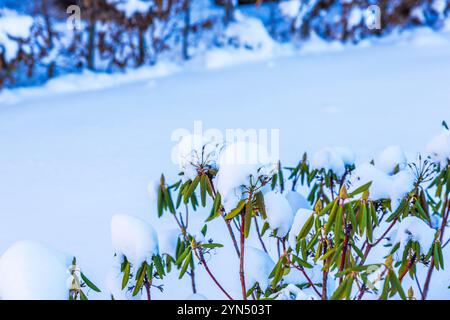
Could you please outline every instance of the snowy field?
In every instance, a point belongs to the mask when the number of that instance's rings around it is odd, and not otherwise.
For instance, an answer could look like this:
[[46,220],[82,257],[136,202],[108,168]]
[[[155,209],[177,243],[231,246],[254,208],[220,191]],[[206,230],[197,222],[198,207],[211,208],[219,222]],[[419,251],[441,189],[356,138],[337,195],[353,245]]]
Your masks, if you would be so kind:
[[[439,131],[442,120],[450,120],[450,35],[419,32],[396,41],[386,40],[375,45],[334,49],[312,47],[301,54],[293,54],[221,68],[207,69],[196,63],[175,72],[161,72],[130,75],[119,85],[101,86],[109,80],[90,76],[70,77],[56,84],[56,90],[32,89],[0,93],[0,253],[18,240],[38,240],[66,252],[76,255],[85,272],[100,288],[105,288],[105,279],[112,260],[110,221],[113,214],[127,214],[147,219],[158,230],[174,228],[172,221],[157,218],[156,205],[149,198],[146,185],[163,172],[174,181],[177,168],[171,161],[171,153],[175,143],[171,139],[172,132],[182,127],[193,132],[194,121],[202,121],[204,129],[279,129],[281,158],[287,166],[299,160],[304,151],[313,152],[325,146],[345,146],[354,150],[362,162],[386,146],[401,145],[411,157],[423,151],[428,141]],[[211,267],[223,271],[219,277],[230,291],[239,295],[239,275],[229,261],[235,260],[227,235],[208,232],[227,246],[219,255],[211,256]],[[186,298],[191,292],[188,276],[179,283],[175,271],[164,284],[164,294],[154,290],[156,298]],[[209,298],[223,298],[221,294],[204,275],[204,271],[199,267],[198,291]],[[439,282],[450,279],[447,271],[433,277],[429,298],[450,298],[450,289],[443,297]],[[99,295],[91,294],[91,298],[109,298],[106,292]],[[76,90],[88,81],[88,90]],[[65,93],[58,92],[64,86],[72,89]],[[450,255],[448,246],[443,254]]]

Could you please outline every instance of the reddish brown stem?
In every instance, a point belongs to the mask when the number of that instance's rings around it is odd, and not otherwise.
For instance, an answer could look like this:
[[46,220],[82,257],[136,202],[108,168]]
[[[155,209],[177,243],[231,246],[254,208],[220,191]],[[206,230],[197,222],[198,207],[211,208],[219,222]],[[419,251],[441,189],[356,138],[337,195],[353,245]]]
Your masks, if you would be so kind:
[[240,254],[241,252],[240,259],[240,266],[239,270],[241,286],[243,298],[245,301],[247,298],[247,293],[245,283],[244,262],[245,235],[244,233],[245,227],[245,212],[241,212],[241,217],[242,223],[241,221],[240,242]]
[[[435,261],[434,256],[433,256],[429,267],[425,283],[423,288],[422,299],[422,300],[426,300],[426,299],[428,292],[431,279],[435,265]],[[444,213],[440,229],[440,241],[441,243],[444,235],[445,228],[447,225],[448,216],[450,212],[450,203],[447,198],[445,203],[445,207],[447,208],[444,212]]]

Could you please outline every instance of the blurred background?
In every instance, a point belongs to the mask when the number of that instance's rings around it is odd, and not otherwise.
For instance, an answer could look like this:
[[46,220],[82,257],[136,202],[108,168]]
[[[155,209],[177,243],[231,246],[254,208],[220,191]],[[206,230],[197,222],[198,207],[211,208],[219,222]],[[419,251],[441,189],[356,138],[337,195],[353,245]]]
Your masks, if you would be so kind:
[[[148,65],[154,65],[161,59],[180,61],[191,59],[209,49],[219,47],[242,47],[248,50],[257,50],[265,44],[255,40],[263,32],[267,32],[273,40],[279,43],[300,46],[314,36],[329,42],[357,43],[369,38],[385,36],[393,32],[424,26],[436,30],[442,28],[450,11],[450,0],[285,0],[281,1],[245,0],[48,0],[25,1],[0,0],[0,89],[40,84],[58,75],[86,70],[113,72]],[[230,23],[237,24],[240,31],[235,33],[228,27]],[[367,28],[368,23],[377,23],[378,18],[378,28]],[[265,30],[261,31],[261,24]]]

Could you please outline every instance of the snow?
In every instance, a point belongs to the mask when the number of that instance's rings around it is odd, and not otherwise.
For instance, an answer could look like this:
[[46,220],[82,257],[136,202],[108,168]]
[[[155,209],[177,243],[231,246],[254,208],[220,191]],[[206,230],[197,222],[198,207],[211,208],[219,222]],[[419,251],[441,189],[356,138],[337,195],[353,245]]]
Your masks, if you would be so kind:
[[236,17],[236,21],[231,23],[226,29],[223,34],[218,40],[221,46],[220,48],[212,49],[205,53],[203,64],[209,69],[215,69],[250,61],[265,60],[274,57],[275,53],[280,49],[275,43],[268,33],[261,20],[254,18],[244,16],[239,13]]
[[[153,79],[130,72],[127,81],[116,86],[114,79],[104,81],[110,86],[101,86],[103,81],[86,76],[86,81],[99,85],[97,89],[54,93],[48,87],[5,91],[0,94],[0,192],[1,196],[0,253],[20,239],[33,239],[74,254],[90,270],[89,277],[104,291],[94,297],[110,299],[104,279],[111,265],[112,248],[109,226],[112,216],[117,213],[132,214],[149,222],[159,230],[174,227],[172,216],[157,219],[156,204],[149,199],[147,188],[150,180],[159,178],[162,172],[171,183],[178,180],[178,165],[171,162],[171,153],[175,143],[170,139],[173,131],[183,127],[191,130],[195,120],[202,120],[205,127],[223,131],[230,128],[280,129],[280,155],[283,165],[295,167],[305,150],[310,155],[324,146],[347,146],[356,153],[359,163],[369,162],[378,151],[389,145],[400,145],[408,155],[423,151],[443,120],[449,119],[450,45],[447,34],[435,34],[441,41],[414,43],[415,37],[430,38],[431,34],[415,32],[375,43],[368,47],[343,47],[337,52],[326,50],[312,55],[300,51],[298,55],[274,58],[270,66],[264,61],[214,70],[187,67],[184,71]],[[223,233],[223,220],[208,225],[208,234],[226,245],[211,257],[211,268],[225,285],[239,292],[238,274],[225,261],[236,261],[229,235]],[[189,277],[181,281],[174,275],[164,280],[164,292],[152,291],[155,299],[184,298],[191,292]],[[211,299],[220,299],[224,296],[211,282],[205,272],[198,268],[199,291]],[[449,267],[443,272],[433,273],[429,297],[448,297],[448,291],[442,291]],[[196,212],[189,223],[199,229],[210,210]],[[74,86],[85,87],[82,73],[71,80]],[[374,167],[387,184],[395,179]],[[3,98],[6,91],[16,99],[8,105]],[[324,106],[336,106],[337,113],[324,112]],[[449,245],[443,252],[449,256]],[[112,79],[121,75],[107,75]],[[445,143],[438,151],[444,151]],[[24,93],[32,89],[33,94]]]
[[147,188],[149,197],[152,202],[156,203],[158,198],[158,194],[161,186],[161,184],[160,180],[151,180]]
[[173,157],[173,161],[179,164],[180,171],[184,173],[183,178],[185,181],[192,180],[198,175],[197,168],[202,164],[209,165],[215,167],[217,163],[218,154],[220,149],[219,148],[223,143],[222,141],[218,141],[212,137],[208,138],[199,134],[188,134],[181,137],[179,142],[174,150]]
[[0,300],[56,300],[67,299],[69,294],[70,282],[69,266],[71,265],[63,254],[40,243],[28,241],[21,241],[16,243],[6,250],[1,257],[0,262]]
[[7,62],[15,58],[19,49],[19,46],[17,42],[13,40],[11,40],[9,36],[22,39],[26,39],[29,37],[30,33],[31,26],[33,25],[33,18],[25,15],[21,15],[14,11],[6,9],[0,9],[0,51],[3,45],[5,52],[5,57]]
[[398,227],[395,243],[400,243],[401,253],[409,241],[415,241],[419,242],[422,254],[427,254],[432,245],[434,241],[436,230],[433,229],[422,220],[419,218],[412,216],[408,216],[401,221]]
[[245,257],[244,262],[245,278],[246,288],[249,289],[257,282],[264,291],[269,285],[269,276],[275,266],[275,264],[268,254],[263,251],[250,246],[245,246]]
[[343,159],[336,151],[331,148],[325,148],[316,152],[312,158],[311,163],[312,168],[320,170],[323,169],[327,172],[331,170],[339,177],[343,176],[346,170],[345,165]]
[[282,238],[287,235],[292,225],[294,218],[293,212],[291,207],[288,201],[282,194],[272,191],[265,194],[264,197],[265,207],[266,205],[267,220],[269,224],[271,230],[277,230],[277,236]]
[[399,146],[392,146],[385,149],[379,153],[375,159],[375,166],[387,174],[392,174],[397,166],[401,170],[405,169],[407,164],[407,160],[406,155],[403,149]]
[[165,229],[158,231],[158,235],[159,251],[161,255],[165,254],[169,255],[173,257],[176,257],[176,252],[178,240],[180,235],[180,231],[177,229],[172,229],[164,230]]
[[353,7],[350,12],[348,19],[348,29],[351,29],[356,26],[360,25],[363,20],[364,16],[364,13],[362,9],[358,7]]
[[[177,73],[180,69],[176,64],[163,62],[154,66],[144,67],[137,70],[114,74],[102,73],[96,73],[89,71],[84,71],[79,74],[69,74],[50,80],[41,87],[31,88],[23,88],[4,90],[0,91],[0,103],[9,105],[16,104],[25,99],[58,95],[61,94],[95,92],[104,89],[118,87],[138,81],[148,81],[169,75]],[[154,82],[149,82],[147,87],[151,87]]]
[[125,215],[113,215],[111,222],[111,237],[114,250],[115,253],[120,256],[125,256],[130,263],[137,268],[145,261],[150,261],[153,256],[158,254],[158,235],[150,224],[139,218]]
[[439,15],[443,15],[448,5],[448,1],[446,0],[434,0],[431,5],[431,8],[436,11]]
[[357,166],[354,172],[352,172],[351,183],[351,190],[357,189],[357,188],[370,182],[372,182],[371,186],[369,190],[370,196],[369,198],[373,200],[390,199],[392,200],[391,206],[392,210],[395,210],[403,196],[413,188],[414,178],[411,171],[407,170],[400,171],[396,174],[391,176],[371,164],[363,164],[358,166]]
[[219,169],[216,183],[218,192],[221,194],[224,206],[227,211],[234,209],[241,198],[242,194],[242,186],[250,184],[250,177],[253,177],[255,181],[261,175],[269,174],[275,166],[275,159],[271,159],[271,155],[265,146],[243,140],[229,144],[221,153],[219,157]]
[[194,293],[196,294],[193,294],[187,297],[186,300],[209,300],[203,295],[198,293]]
[[108,3],[113,5],[120,11],[124,12],[127,17],[129,18],[138,13],[144,14],[147,13],[154,4],[153,0],[148,1],[142,0],[107,0]]
[[318,300],[320,299],[316,296],[307,294],[296,286],[292,284],[288,284],[285,288],[276,293],[272,294],[271,297],[275,300]]
[[305,197],[296,191],[288,191],[284,194],[289,203],[293,212],[297,212],[300,208],[307,209],[311,209],[311,205],[310,204]]
[[427,150],[428,154],[436,161],[444,165],[450,160],[450,130],[443,130],[441,133],[432,138],[432,140],[428,143]]
[[288,238],[289,245],[295,250],[296,243],[296,239],[306,222],[311,216],[313,214],[313,210],[307,209],[299,209],[296,213],[293,222],[292,227],[289,233]]
[[142,293],[139,293],[135,296],[132,295],[132,291],[127,288],[134,286],[136,282],[135,277],[131,277],[129,280],[128,286],[122,290],[122,286],[123,274],[120,268],[121,264],[120,260],[115,257],[113,265],[108,272],[106,276],[105,283],[106,290],[108,294],[108,298],[112,297],[116,300],[140,300],[142,296]]
[[289,0],[285,1],[281,1],[278,5],[280,11],[282,15],[291,18],[295,18],[299,13],[301,5],[302,5],[300,0]]

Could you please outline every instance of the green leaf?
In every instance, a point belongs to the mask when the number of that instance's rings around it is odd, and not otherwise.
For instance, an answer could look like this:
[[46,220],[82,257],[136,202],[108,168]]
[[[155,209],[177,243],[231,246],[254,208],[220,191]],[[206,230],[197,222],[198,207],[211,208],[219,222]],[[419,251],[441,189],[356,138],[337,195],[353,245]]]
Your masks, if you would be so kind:
[[343,228],[343,207],[341,206],[340,205],[337,213],[334,230],[334,235],[335,243],[339,243],[340,239],[341,239],[341,235]]
[[251,222],[253,209],[251,200],[250,198],[246,204],[244,222],[244,226],[245,226],[244,230],[244,234],[245,238],[248,238],[250,231]]
[[173,214],[175,214],[176,213],[173,202],[170,192],[167,188],[164,188],[164,198],[167,205],[169,209],[169,211]]
[[346,288],[348,283],[348,279],[344,279],[340,285],[338,287],[331,297],[331,300],[341,300],[345,298],[346,294]]
[[201,201],[202,207],[205,207],[206,205],[206,192],[207,194],[206,187],[206,179],[209,179],[204,175],[202,175],[200,179],[200,189]]
[[159,255],[155,255],[152,260],[153,260],[155,267],[157,272],[161,279],[162,278],[165,276],[164,267],[160,256]]
[[123,278],[122,281],[122,290],[127,286],[130,276],[130,272],[131,266],[129,262],[127,261],[126,261],[123,272],[124,272]]
[[238,205],[238,206],[225,216],[225,219],[228,220],[232,219],[240,213],[244,207],[246,203],[246,201],[245,200],[241,200]]
[[399,294],[402,299],[405,300],[406,300],[406,296],[404,291],[398,278],[394,271],[392,269],[390,270],[389,271],[389,276],[391,283],[391,284]]
[[186,259],[180,272],[179,279],[183,279],[182,278],[186,272],[191,260],[192,256],[192,251],[190,251]]
[[334,202],[333,208],[332,209],[328,218],[328,220],[325,226],[325,232],[327,235],[333,225],[336,217],[337,212],[340,207],[337,202],[337,198]]
[[261,215],[261,216],[264,220],[267,219],[266,209],[264,199],[262,192],[257,192],[255,195],[256,204]]
[[136,284],[134,289],[132,293],[132,296],[136,296],[139,292],[141,289],[143,285],[146,273],[147,268],[147,264],[145,261],[139,269],[136,275]]
[[307,236],[314,224],[314,212],[308,219],[302,228],[297,238],[297,240],[299,240],[305,238]]
[[184,196],[184,203],[187,204],[189,200],[193,195],[200,181],[200,176],[196,176],[185,193]]
[[100,292],[102,291],[86,277],[82,271],[80,274],[82,279],[88,287],[96,292]]
[[369,182],[359,187],[352,192],[351,191],[348,195],[349,198],[355,197],[354,196],[362,193],[366,191],[371,187],[372,183],[373,182]]
[[160,186],[158,189],[158,193],[157,204],[158,217],[161,217],[163,213],[163,194]]
[[191,248],[189,245],[178,258],[175,263],[175,264],[179,266],[184,260],[191,250]]
[[80,298],[83,302],[84,301],[88,300],[87,296],[85,294],[82,290],[78,291],[80,292]]
[[223,246],[222,244],[216,243],[208,243],[200,245],[200,247],[205,248],[211,249],[218,248],[222,248]]

